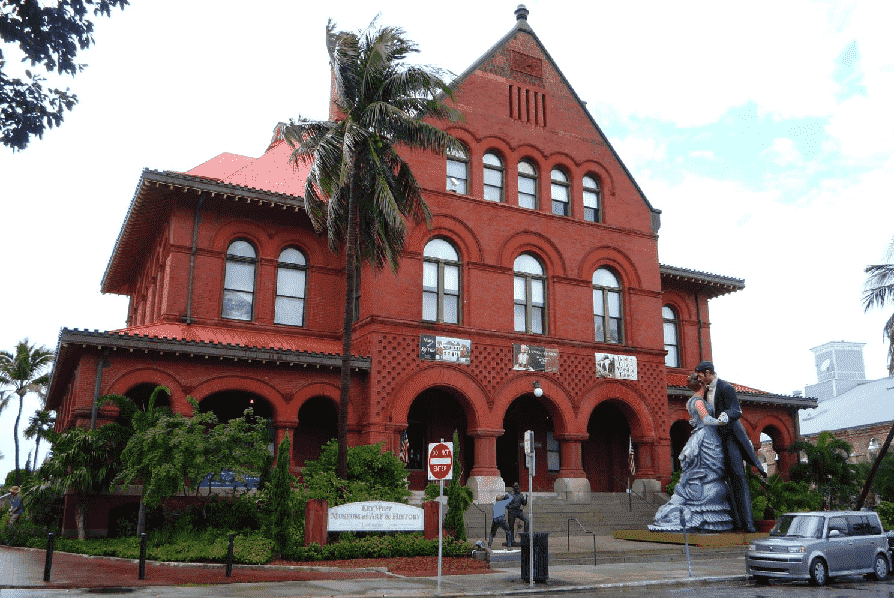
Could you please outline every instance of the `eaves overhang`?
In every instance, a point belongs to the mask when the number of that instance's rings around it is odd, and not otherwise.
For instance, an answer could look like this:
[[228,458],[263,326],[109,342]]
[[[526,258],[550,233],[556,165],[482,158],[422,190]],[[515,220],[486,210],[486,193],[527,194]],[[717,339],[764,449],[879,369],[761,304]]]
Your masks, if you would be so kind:
[[[252,347],[229,344],[129,334],[120,331],[106,332],[62,328],[56,350],[56,359],[47,390],[47,408],[56,410],[61,402],[66,387],[81,354],[85,350],[131,353],[136,352],[158,355],[176,356],[186,359],[214,359],[223,361],[252,363],[274,367],[295,366],[339,369],[342,364],[342,355],[261,347]],[[351,355],[350,366],[354,371],[368,373],[371,368],[371,357]]]
[[745,289],[745,283],[743,279],[735,278],[694,270],[664,265],[659,265],[661,279],[685,283],[699,287],[699,291],[709,298],[713,298]]
[[145,254],[163,224],[174,196],[191,195],[195,198],[203,196],[207,199],[253,203],[295,211],[304,211],[304,201],[301,197],[231,184],[212,179],[175,172],[144,169],[142,173],[110,258],[101,283],[101,292],[121,294],[127,282],[137,270],[138,262],[144,259]]
[[[775,406],[793,408],[798,410],[816,408],[819,399],[808,397],[801,397],[781,395],[754,390],[743,390],[737,387],[736,394],[740,402]],[[675,396],[687,399],[693,395],[692,391],[684,386],[668,385],[667,390],[669,396]]]

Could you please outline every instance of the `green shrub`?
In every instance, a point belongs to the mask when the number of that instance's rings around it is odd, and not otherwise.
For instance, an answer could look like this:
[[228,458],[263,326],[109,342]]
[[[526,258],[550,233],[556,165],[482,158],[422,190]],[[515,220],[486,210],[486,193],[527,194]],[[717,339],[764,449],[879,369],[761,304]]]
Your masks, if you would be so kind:
[[345,481],[336,477],[337,441],[333,439],[324,445],[319,459],[315,461],[308,461],[303,472],[303,478],[306,485],[306,498],[327,500],[330,507],[348,503],[377,500],[406,503],[410,493],[407,487],[407,471],[405,465],[391,451],[383,451],[383,443],[372,445],[349,447],[347,455],[348,467],[348,476]]
[[46,541],[47,531],[46,527],[35,522],[31,519],[26,514],[19,518],[15,525],[9,526],[10,513],[7,510],[0,518],[0,544],[11,546],[27,546],[31,540],[43,538],[44,543]]
[[876,510],[880,518],[885,529],[888,530],[894,529],[894,502],[884,501],[878,504]]
[[665,491],[668,495],[672,495],[675,487],[679,482],[682,472],[681,470],[675,470],[672,475],[670,480],[665,487]]
[[[399,534],[369,536],[348,541],[341,541],[323,546],[312,544],[308,546],[294,546],[284,555],[285,559],[301,562],[310,562],[322,560],[343,560],[373,558],[387,558],[425,556],[436,556],[438,551],[438,539],[426,540],[420,533],[397,533]],[[461,557],[470,555],[472,550],[471,544],[448,536],[443,543],[443,555],[449,557]]]

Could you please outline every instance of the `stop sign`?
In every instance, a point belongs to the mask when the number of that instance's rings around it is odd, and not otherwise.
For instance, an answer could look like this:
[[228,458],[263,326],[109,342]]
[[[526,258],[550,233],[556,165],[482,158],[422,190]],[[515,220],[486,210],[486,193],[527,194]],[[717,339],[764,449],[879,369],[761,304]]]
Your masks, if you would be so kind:
[[452,463],[453,451],[452,442],[448,443],[441,442],[439,443],[430,443],[428,449],[428,480],[442,480],[450,476],[452,469]]

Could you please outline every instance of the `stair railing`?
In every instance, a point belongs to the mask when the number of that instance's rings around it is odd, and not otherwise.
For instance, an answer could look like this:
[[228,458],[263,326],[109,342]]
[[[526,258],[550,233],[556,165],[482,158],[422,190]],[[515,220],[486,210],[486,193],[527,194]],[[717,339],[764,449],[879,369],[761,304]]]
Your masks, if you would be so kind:
[[593,541],[593,557],[595,563],[596,551],[596,536],[595,532],[588,531],[577,518],[573,517],[567,520],[567,549],[570,553],[570,536],[571,522],[574,521],[580,527],[581,531],[585,534],[591,534]]
[[487,512],[478,505],[479,504],[474,502],[470,504],[481,512],[483,516],[484,520],[484,528],[483,537],[486,541],[489,537],[488,518]]

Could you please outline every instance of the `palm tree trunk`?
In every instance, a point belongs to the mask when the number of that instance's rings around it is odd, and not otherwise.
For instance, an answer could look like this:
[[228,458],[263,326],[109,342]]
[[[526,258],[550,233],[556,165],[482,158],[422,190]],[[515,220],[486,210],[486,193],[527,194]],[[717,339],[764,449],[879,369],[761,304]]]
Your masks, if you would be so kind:
[[35,443],[35,451],[33,464],[32,471],[36,471],[37,467],[37,463],[39,450],[40,438],[41,440],[40,432],[38,432]]
[[345,249],[346,256],[345,275],[346,285],[343,327],[343,351],[341,368],[340,401],[338,437],[337,476],[341,479],[347,479],[347,451],[348,445],[347,438],[348,410],[351,380],[350,379],[350,364],[354,313],[354,299],[356,284],[357,210],[355,200],[356,183],[352,180],[348,206],[347,235]]
[[145,483],[141,488],[141,493],[138,511],[137,532],[138,537],[145,532],[145,504],[144,500],[145,492]]
[[86,540],[86,534],[85,523],[87,507],[87,501],[78,496],[76,500],[76,504],[75,519],[76,521],[78,540]]
[[19,460],[20,455],[19,438],[18,433],[21,416],[23,409],[23,399],[26,392],[24,388],[23,388],[16,391],[19,397],[19,407],[17,416],[15,421],[14,428],[15,456],[15,477],[16,485],[20,485]]

